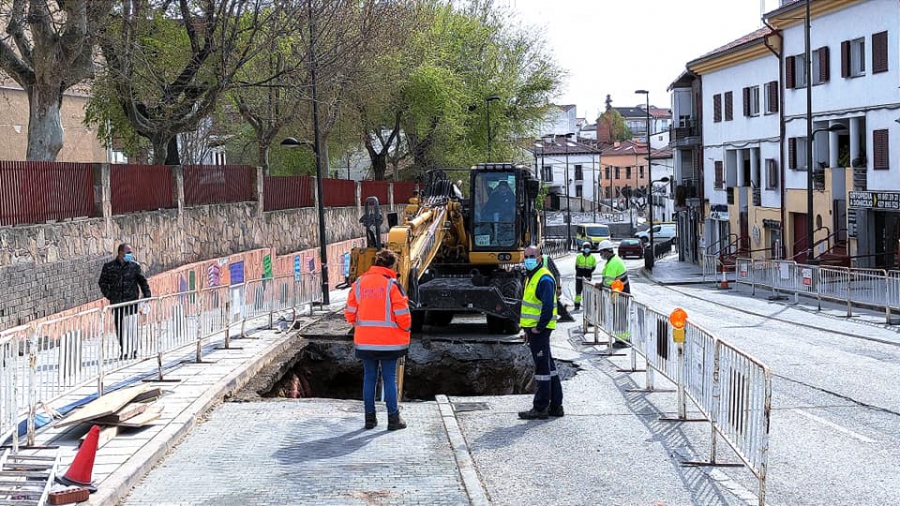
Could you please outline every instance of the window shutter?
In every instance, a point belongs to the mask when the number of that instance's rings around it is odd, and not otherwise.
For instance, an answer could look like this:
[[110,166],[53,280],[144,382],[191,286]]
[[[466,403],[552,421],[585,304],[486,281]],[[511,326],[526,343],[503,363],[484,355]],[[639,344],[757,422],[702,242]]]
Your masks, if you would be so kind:
[[795,66],[795,56],[790,56],[785,58],[785,74],[786,88],[791,89],[795,88],[796,85],[795,82],[794,70]]
[[721,94],[717,94],[713,96],[713,106],[714,122],[721,122],[722,119]]
[[850,56],[851,44],[850,40],[841,42],[841,77],[845,78],[850,77],[851,73],[851,58]]
[[742,89],[743,99],[743,115],[746,117],[750,116],[750,90],[749,86]]
[[872,70],[873,74],[888,71],[888,31],[877,33],[872,35],[872,56],[873,60],[872,65]]
[[819,73],[818,80],[823,83],[828,81],[830,78],[830,66],[829,68],[830,54],[829,49],[826,45],[825,47],[819,48],[818,52],[819,64]]
[[724,184],[723,163],[722,161],[715,161],[715,188],[719,189],[723,188]]
[[724,96],[725,104],[725,108],[724,114],[726,122],[733,120],[733,93],[730,91],[725,93],[725,98]]
[[774,189],[778,188],[779,184],[778,174],[777,167],[775,159],[766,159],[766,166],[767,178],[766,185],[767,189]]
[[774,113],[778,112],[779,108],[778,85],[778,81],[772,81],[767,83],[766,90],[768,103],[767,108],[767,112]]
[[880,170],[884,170],[889,169],[889,131],[885,129],[873,131],[873,144],[874,148],[873,169]]
[[796,154],[797,146],[796,138],[790,138],[788,141],[788,154],[789,168],[793,169],[797,169],[797,158]]

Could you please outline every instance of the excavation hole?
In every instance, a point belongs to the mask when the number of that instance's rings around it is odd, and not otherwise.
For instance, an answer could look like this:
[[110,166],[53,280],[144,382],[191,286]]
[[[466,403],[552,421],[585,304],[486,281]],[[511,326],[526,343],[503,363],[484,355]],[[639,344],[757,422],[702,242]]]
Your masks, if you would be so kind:
[[[433,400],[436,395],[465,396],[525,394],[534,392],[532,359],[528,347],[520,343],[456,343],[432,341],[425,347],[418,341],[413,341],[406,362],[406,372],[404,378],[404,398],[411,400]],[[292,366],[273,382],[272,388],[262,393],[262,397],[362,399],[362,362],[356,358],[352,342],[343,341],[310,341],[296,356]],[[557,368],[561,378],[565,380],[575,375],[578,368],[573,364],[557,360]]]

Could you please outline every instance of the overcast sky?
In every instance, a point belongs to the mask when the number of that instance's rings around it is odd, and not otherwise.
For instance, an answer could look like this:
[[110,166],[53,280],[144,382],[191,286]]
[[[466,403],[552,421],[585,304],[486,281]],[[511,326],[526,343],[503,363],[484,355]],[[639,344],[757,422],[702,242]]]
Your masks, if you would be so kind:
[[[684,70],[687,62],[761,27],[760,16],[760,0],[496,0],[518,12],[522,23],[542,31],[559,65],[570,73],[556,104],[576,104],[578,116],[588,118],[592,123],[603,109],[606,93],[612,96],[614,106],[634,106],[644,101],[644,97],[633,94],[636,89],[649,89],[651,105],[670,108],[670,98],[665,88]],[[779,0],[764,0],[766,11],[777,8]]]

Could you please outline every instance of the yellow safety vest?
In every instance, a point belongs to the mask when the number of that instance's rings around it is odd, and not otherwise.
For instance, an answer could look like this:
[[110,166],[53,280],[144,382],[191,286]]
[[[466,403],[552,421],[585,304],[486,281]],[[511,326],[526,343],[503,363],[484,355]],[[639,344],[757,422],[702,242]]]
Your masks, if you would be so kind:
[[[551,271],[543,264],[529,279],[524,290],[520,314],[520,328],[532,328],[536,327],[540,319],[542,308],[542,302],[536,295],[536,291],[540,280],[545,276],[553,277]],[[555,329],[557,316],[556,293],[554,289],[553,302],[553,316],[545,328],[551,329]]]

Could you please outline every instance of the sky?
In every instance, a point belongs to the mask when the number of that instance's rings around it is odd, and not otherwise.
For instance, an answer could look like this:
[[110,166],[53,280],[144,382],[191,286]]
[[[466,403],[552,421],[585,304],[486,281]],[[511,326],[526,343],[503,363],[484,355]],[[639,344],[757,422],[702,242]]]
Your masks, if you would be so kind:
[[[605,97],[609,93],[616,107],[632,107],[645,101],[643,95],[635,95],[634,90],[649,89],[651,105],[670,108],[670,96],[666,89],[684,70],[687,62],[761,27],[761,0],[494,0],[499,4],[508,6],[528,28],[542,31],[551,53],[556,59],[559,66],[569,73],[555,104],[576,104],[578,116],[593,122],[605,106]],[[766,12],[778,8],[778,0],[763,0]]]

